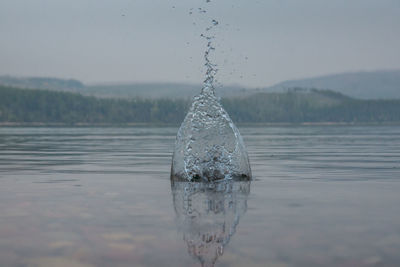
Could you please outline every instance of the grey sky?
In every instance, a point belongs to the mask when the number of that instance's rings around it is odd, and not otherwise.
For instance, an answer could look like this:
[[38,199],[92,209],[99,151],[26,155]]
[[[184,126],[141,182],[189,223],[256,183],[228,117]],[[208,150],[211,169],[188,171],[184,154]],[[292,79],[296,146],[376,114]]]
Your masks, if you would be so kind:
[[[183,82],[200,83],[204,77],[203,56],[205,43],[199,36],[211,19],[215,18],[221,23],[217,31],[217,50],[215,57],[220,67],[219,80],[224,84],[242,84],[248,86],[267,86],[282,80],[349,71],[388,69],[400,69],[400,0],[264,0],[256,1],[234,0],[215,0],[208,4],[203,0],[0,0],[0,75],[39,76],[51,76],[63,78],[76,78],[88,83],[113,81],[168,82]],[[189,14],[190,8],[206,7],[209,11],[205,17],[197,13]]]

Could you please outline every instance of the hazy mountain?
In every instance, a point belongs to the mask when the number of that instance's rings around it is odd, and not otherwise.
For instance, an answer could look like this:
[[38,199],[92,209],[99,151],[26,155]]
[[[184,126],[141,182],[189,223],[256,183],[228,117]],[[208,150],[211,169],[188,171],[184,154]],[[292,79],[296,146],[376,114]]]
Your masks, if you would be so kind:
[[[71,92],[80,93],[84,95],[106,98],[133,98],[137,97],[142,98],[190,98],[201,92],[201,85],[178,83],[114,83],[91,85],[85,85],[80,81],[71,79],[67,80],[65,79],[38,77],[24,77],[0,76],[0,85],[29,89],[45,89],[49,90]],[[248,93],[246,89],[236,86],[232,86],[228,87],[218,88],[218,94],[221,96],[242,96]]]
[[326,89],[336,91],[352,97],[363,99],[394,99],[392,98],[400,99],[400,70],[398,71],[386,71],[364,72],[347,73],[323,76],[305,79],[293,80],[283,82],[268,88],[263,89],[260,91],[271,92],[279,92],[284,91],[290,88],[300,87],[301,88],[309,88]]
[[[347,73],[330,75],[304,79],[285,81],[270,87],[259,89],[247,89],[237,86],[228,86],[217,89],[217,93],[223,97],[228,97],[247,96],[255,93],[264,92],[283,92],[295,88],[331,90],[342,93],[351,97],[362,99],[400,99],[400,70],[398,71],[386,71],[364,72]],[[138,96],[144,98],[177,98],[175,97],[186,98],[191,97],[200,92],[201,85],[177,84],[149,84],[130,84],[120,85],[116,84],[89,86],[85,88],[85,94],[103,97],[133,97]]]
[[[331,90],[342,93],[351,97],[362,99],[400,99],[400,71],[378,71],[374,72],[365,72],[347,73],[323,76],[282,82],[270,87],[259,89],[248,89],[238,86],[227,86],[217,89],[217,94],[222,97],[246,97],[253,94],[263,92],[283,92],[295,88]],[[66,80],[51,78],[17,78],[9,76],[0,76],[0,85],[12,86],[14,87],[44,89],[72,92],[76,92],[86,95],[107,98],[148,98],[152,99],[157,98],[190,98],[199,93],[201,89],[201,85],[177,83],[141,83],[123,84],[119,83],[111,84],[86,85],[76,80]]]
[[62,91],[69,91],[78,92],[86,86],[84,84],[77,80],[70,79],[66,80],[67,79],[62,79],[43,77],[22,77],[4,76],[0,76],[0,84],[5,86],[9,86],[21,88],[32,89],[44,89]]

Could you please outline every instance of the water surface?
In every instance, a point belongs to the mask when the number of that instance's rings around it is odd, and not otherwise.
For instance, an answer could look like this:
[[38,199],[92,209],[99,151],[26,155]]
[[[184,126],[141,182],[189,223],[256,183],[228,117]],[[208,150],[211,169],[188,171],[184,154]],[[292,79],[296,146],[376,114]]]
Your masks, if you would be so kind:
[[[276,127],[240,128],[248,149],[254,179],[245,194],[217,195],[201,192],[198,198],[191,198],[189,207],[187,201],[177,202],[169,180],[171,159],[177,128],[0,128],[0,266],[200,266],[199,261],[189,245],[188,236],[194,240],[193,231],[182,226],[179,208],[193,207],[197,203],[225,203],[226,205],[199,205],[208,212],[207,224],[230,225],[224,229],[229,240],[216,261],[216,266],[400,266],[400,127],[345,126],[311,127]],[[202,222],[193,229],[201,232]]]

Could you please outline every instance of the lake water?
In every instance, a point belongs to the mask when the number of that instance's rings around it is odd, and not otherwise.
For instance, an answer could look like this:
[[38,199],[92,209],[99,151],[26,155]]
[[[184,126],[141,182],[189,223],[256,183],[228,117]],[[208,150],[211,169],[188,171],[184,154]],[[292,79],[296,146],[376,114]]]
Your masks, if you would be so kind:
[[200,189],[180,184],[170,187],[170,167],[176,128],[0,128],[0,266],[200,266],[200,261],[206,253],[216,258],[216,266],[400,266],[400,126],[310,126],[306,127],[239,127],[248,148],[254,179],[250,184],[230,184],[230,189]]

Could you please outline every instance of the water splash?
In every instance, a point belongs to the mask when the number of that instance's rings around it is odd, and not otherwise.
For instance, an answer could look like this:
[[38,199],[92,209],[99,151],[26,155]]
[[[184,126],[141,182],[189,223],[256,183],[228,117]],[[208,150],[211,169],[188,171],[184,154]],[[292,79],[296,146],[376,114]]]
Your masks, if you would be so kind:
[[[172,179],[188,181],[209,181],[234,178],[247,179],[251,179],[251,171],[248,157],[243,140],[238,130],[216,96],[214,83],[218,68],[217,64],[213,63],[211,59],[211,55],[215,50],[213,30],[220,24],[217,20],[212,19],[210,24],[201,35],[207,42],[206,50],[204,54],[206,72],[202,90],[200,94],[194,98],[192,105],[179,130],[177,136],[173,158],[171,174]],[[206,13],[205,9],[199,8],[199,13]],[[210,4],[210,0],[205,1]]]
[[[207,43],[207,47],[205,52],[204,55],[206,71],[206,78],[203,83],[203,92],[205,91],[209,91],[215,94],[215,89],[214,84],[215,78],[218,72],[218,65],[212,62],[211,58],[211,54],[215,51],[215,47],[214,42],[215,38],[216,38],[214,34],[212,34],[213,29],[219,25],[218,21],[212,18],[211,22],[210,26],[209,26],[205,29],[205,33],[201,34],[201,37],[205,39]],[[206,10],[202,9],[201,8],[201,12],[206,13]],[[208,3],[212,2],[210,0],[206,0],[207,4]]]

